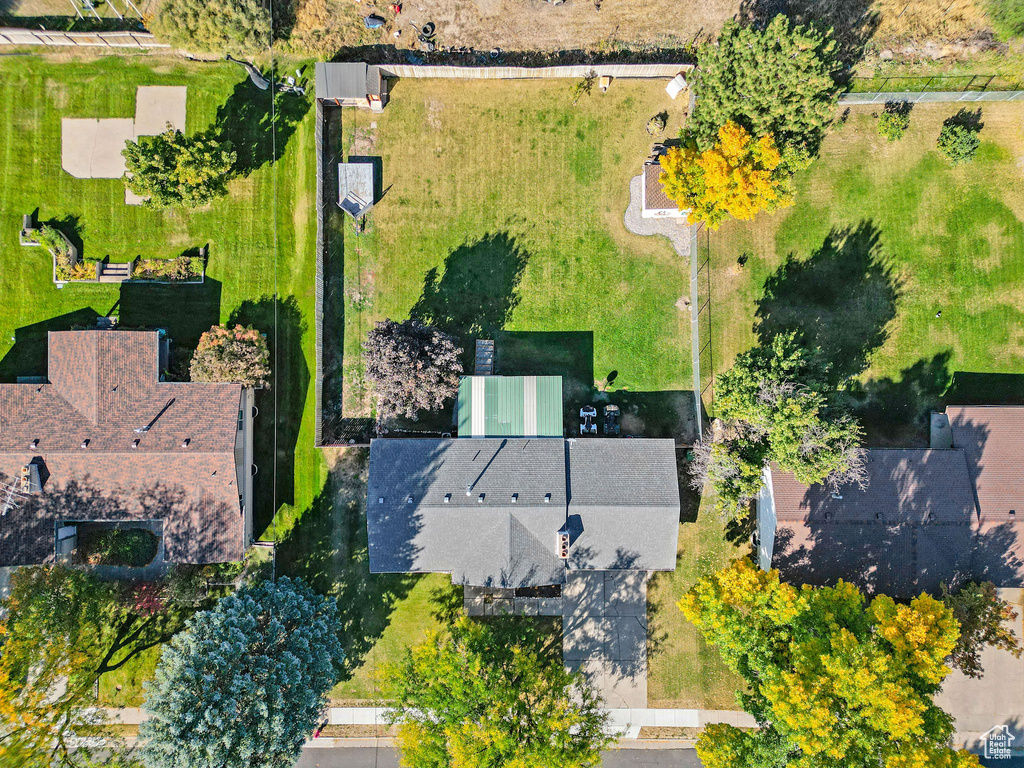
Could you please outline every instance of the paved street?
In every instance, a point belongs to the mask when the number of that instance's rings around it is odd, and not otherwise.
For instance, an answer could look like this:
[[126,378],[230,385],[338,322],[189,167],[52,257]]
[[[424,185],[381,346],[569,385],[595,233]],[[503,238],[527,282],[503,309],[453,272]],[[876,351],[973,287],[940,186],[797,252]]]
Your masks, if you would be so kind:
[[[305,750],[296,768],[399,768],[396,752],[388,748],[338,748],[332,749],[316,748]],[[698,768],[700,764],[693,749],[667,750],[625,749],[605,753],[603,768]]]

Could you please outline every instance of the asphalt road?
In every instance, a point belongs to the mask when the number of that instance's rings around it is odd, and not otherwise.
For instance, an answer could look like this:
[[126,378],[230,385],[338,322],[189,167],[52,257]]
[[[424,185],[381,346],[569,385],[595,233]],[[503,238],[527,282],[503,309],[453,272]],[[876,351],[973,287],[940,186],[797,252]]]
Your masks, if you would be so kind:
[[[313,748],[305,750],[295,768],[400,768],[395,750],[387,748],[374,749],[370,748]],[[700,763],[693,749],[666,750],[622,749],[604,753],[603,768],[700,768]]]

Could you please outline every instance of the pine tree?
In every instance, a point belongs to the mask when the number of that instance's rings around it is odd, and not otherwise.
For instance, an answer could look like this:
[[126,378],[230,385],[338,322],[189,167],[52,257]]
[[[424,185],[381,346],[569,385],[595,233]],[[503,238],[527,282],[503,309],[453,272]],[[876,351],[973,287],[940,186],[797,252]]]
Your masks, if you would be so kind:
[[701,150],[714,146],[720,128],[730,121],[739,123],[754,136],[774,135],[787,166],[792,169],[816,154],[825,129],[833,118],[838,92],[834,77],[837,67],[837,46],[831,35],[816,28],[794,25],[781,13],[762,30],[732,21],[726,22],[716,42],[703,45],[698,56],[700,71],[695,87],[696,106],[689,125]]
[[140,727],[140,737],[146,741],[142,756],[148,768],[252,768],[290,768],[320,718],[344,655],[339,638],[336,605],[328,598],[318,596],[300,580],[283,579],[243,588],[223,599],[212,610],[200,612],[165,646],[152,683],[147,685],[145,707],[151,717]]
[[202,207],[227,192],[226,183],[237,157],[229,142],[221,143],[211,136],[201,135],[190,138],[169,126],[165,133],[155,136],[140,136],[137,141],[128,140],[122,153],[126,163],[126,174],[123,178],[124,184],[131,192],[146,199],[145,205],[155,208],[181,207],[188,208]]

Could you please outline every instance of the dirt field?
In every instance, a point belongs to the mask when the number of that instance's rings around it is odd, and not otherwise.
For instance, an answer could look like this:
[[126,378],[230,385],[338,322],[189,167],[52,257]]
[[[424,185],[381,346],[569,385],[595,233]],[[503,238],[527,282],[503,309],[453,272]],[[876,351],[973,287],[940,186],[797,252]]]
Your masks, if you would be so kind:
[[[389,0],[304,0],[298,4],[296,31],[305,44],[319,42],[325,50],[342,46],[384,45],[407,49],[415,43],[415,29],[433,21],[437,29],[437,47],[471,48],[484,54],[496,48],[505,51],[573,51],[608,52],[662,48],[682,48],[703,37],[716,34],[725,20],[737,14],[740,0],[570,0],[556,7],[543,0],[407,0],[399,17],[389,10]],[[369,31],[363,27],[363,18],[373,12],[389,20],[385,28]],[[399,38],[394,37],[395,30],[402,32]]]

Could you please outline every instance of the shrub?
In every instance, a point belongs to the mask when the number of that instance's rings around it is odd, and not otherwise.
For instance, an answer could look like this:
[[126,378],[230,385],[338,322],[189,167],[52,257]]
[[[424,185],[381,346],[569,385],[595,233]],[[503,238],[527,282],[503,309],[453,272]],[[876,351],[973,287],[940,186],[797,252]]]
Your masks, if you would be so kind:
[[271,372],[269,351],[266,339],[257,330],[237,325],[233,328],[215,326],[202,335],[191,361],[190,372],[192,381],[209,382],[236,382],[248,387],[269,386]]
[[93,565],[106,565],[128,567],[142,567],[151,563],[158,551],[159,542],[155,534],[146,529],[130,528],[98,529],[87,526],[80,531],[77,556],[80,561]]
[[400,323],[392,320],[380,321],[370,332],[363,346],[367,379],[375,386],[377,397],[377,417],[381,420],[400,415],[416,420],[421,410],[438,410],[456,393],[463,368],[459,356],[462,352],[452,337],[415,319],[411,319]]
[[901,140],[909,126],[910,120],[909,111],[899,105],[888,104],[879,118],[878,125],[879,134],[891,142]]
[[985,4],[992,23],[992,27],[1000,38],[1007,40],[1024,37],[1024,4],[1017,0],[986,0]]
[[150,616],[163,611],[166,606],[166,602],[162,594],[160,585],[152,582],[133,583],[129,588],[129,598],[132,611],[139,616]]
[[170,127],[164,133],[156,136],[140,136],[137,141],[128,140],[122,153],[125,159],[126,173],[123,179],[124,185],[135,194],[146,199],[145,206],[161,209],[173,207],[194,208],[202,207],[218,197],[226,194],[226,183],[237,157],[229,142],[221,142],[212,136],[200,135],[190,138]]
[[152,17],[151,30],[159,38],[174,45],[192,50],[234,54],[259,52],[266,48],[271,38],[271,14],[260,0],[162,0]]
[[948,158],[953,165],[969,162],[974,158],[980,143],[977,131],[969,126],[957,123],[948,123],[943,126],[938,138],[937,145],[940,152]]
[[132,276],[143,279],[159,279],[163,278],[183,281],[196,279],[203,275],[203,258],[196,256],[187,256],[183,255],[170,259],[143,259],[138,262]]

